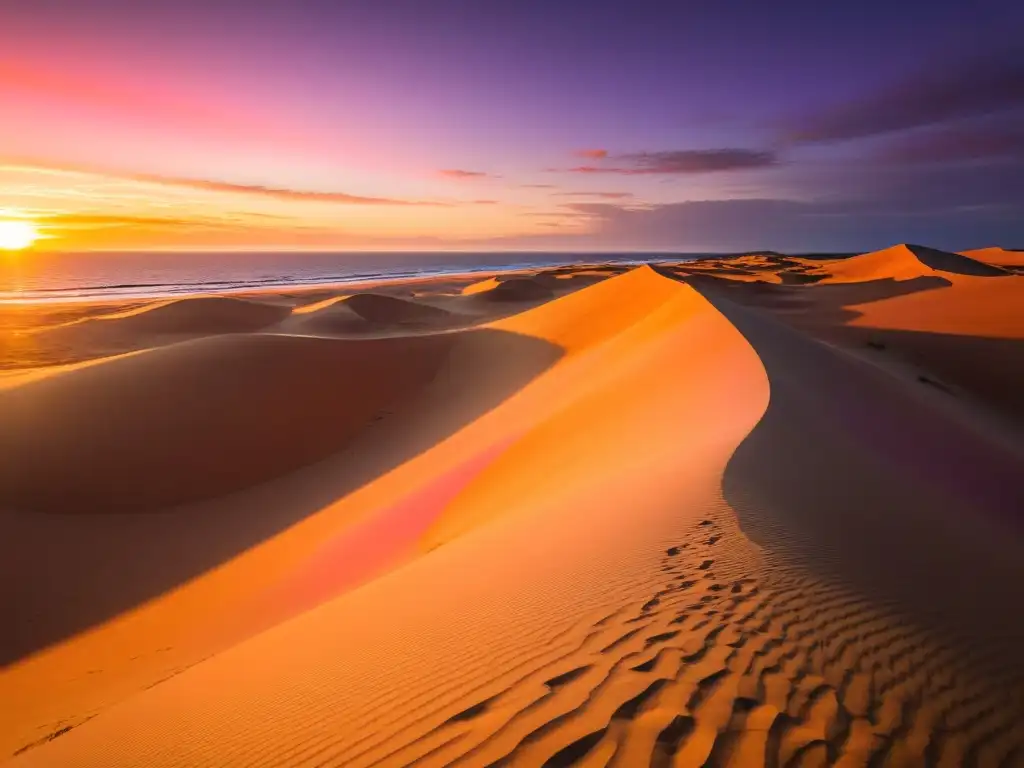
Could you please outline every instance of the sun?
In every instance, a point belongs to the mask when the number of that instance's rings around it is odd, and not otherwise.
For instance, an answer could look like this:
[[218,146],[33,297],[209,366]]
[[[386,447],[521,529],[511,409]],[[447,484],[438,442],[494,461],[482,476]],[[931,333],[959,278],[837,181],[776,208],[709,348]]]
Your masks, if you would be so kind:
[[31,222],[16,220],[0,220],[0,250],[16,251],[30,247],[39,237],[38,230]]

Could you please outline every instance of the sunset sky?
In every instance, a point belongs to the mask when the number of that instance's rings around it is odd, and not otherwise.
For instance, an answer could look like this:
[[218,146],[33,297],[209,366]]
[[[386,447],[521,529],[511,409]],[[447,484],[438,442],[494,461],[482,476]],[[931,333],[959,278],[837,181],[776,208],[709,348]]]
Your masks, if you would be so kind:
[[46,237],[37,247],[55,250],[162,249],[511,249],[848,250],[916,240],[952,249],[995,244],[1024,247],[1024,2],[695,3],[528,0],[8,0],[0,6],[0,218],[35,220]]

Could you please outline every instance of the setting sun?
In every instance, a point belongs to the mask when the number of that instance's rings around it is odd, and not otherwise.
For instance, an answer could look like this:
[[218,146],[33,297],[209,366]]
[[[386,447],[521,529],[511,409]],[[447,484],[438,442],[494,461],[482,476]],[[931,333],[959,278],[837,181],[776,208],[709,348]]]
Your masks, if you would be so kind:
[[8,220],[0,222],[0,250],[19,250],[30,247],[39,237],[38,232],[33,224],[23,221]]

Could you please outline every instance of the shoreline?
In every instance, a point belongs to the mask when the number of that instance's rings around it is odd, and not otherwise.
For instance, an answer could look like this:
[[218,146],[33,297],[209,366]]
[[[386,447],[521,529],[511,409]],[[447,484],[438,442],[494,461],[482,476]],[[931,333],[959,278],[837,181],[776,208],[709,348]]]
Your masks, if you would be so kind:
[[[305,289],[343,289],[350,286],[371,286],[396,282],[467,278],[477,275],[483,276],[565,268],[584,268],[594,266],[637,266],[647,263],[676,263],[705,258],[701,255],[681,254],[678,258],[642,259],[628,258],[533,262],[514,262],[503,265],[410,271],[395,270],[395,274],[355,274],[351,277],[339,276],[316,277],[289,282],[286,278],[271,278],[242,284],[235,281],[211,281],[204,283],[159,283],[128,285],[99,285],[80,288],[59,288],[26,292],[33,294],[30,298],[22,298],[12,295],[15,291],[0,291],[0,308],[7,305],[147,300],[152,299],[168,299],[198,295],[237,295],[251,293],[280,292]],[[165,288],[168,290],[145,290],[148,288]],[[589,257],[601,254],[577,254]],[[123,289],[124,293],[108,293]],[[217,287],[203,289],[204,285]],[[653,257],[663,254],[648,254]]]

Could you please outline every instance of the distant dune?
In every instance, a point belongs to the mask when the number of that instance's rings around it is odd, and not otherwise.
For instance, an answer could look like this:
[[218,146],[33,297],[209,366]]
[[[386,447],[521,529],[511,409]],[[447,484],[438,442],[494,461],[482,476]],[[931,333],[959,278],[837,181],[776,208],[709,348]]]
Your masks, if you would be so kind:
[[497,284],[475,292],[476,297],[490,301],[514,302],[519,301],[534,301],[553,297],[552,290],[534,278],[511,278],[497,283]]
[[918,277],[945,273],[978,276],[999,276],[1007,274],[1004,270],[962,255],[920,246],[903,244],[879,251],[852,257],[820,267],[820,271],[828,274],[823,283],[848,283],[884,279],[906,280]]
[[160,302],[126,312],[101,315],[86,323],[96,328],[99,323],[114,323],[120,332],[135,333],[190,334],[228,333],[255,331],[279,321],[290,313],[288,308],[245,299],[217,296],[199,296]]
[[[374,293],[275,295],[210,304],[196,299],[111,310],[83,311],[74,326],[118,327],[119,356],[74,363],[104,348],[92,338],[70,336],[46,352],[53,365],[10,371],[0,381],[0,548],[1,614],[10,620],[0,653],[1,749],[12,765],[679,766],[1011,766],[1024,749],[1024,541],[1023,278],[978,257],[902,245],[844,259],[758,253],[622,270],[588,265],[415,283],[374,286]],[[39,327],[73,328],[39,308]],[[244,312],[254,329],[226,333]]]
[[375,323],[392,324],[426,323],[443,321],[451,317],[447,311],[425,304],[384,295],[365,293],[349,295],[344,301],[346,306],[365,319]]
[[1013,250],[997,247],[981,248],[962,252],[963,255],[988,264],[1001,267],[1024,268],[1024,250]]

